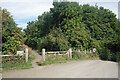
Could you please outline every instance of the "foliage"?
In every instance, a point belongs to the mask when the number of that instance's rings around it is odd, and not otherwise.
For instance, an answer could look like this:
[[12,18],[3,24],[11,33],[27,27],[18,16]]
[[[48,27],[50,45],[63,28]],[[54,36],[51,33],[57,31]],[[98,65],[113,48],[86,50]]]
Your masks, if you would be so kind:
[[[25,62],[25,57],[23,56],[15,56],[13,57],[3,57],[2,60],[3,58],[2,63],[3,71],[10,70],[21,69],[25,69],[32,68],[31,60],[32,62],[35,58],[35,56],[29,57],[29,58],[28,62]],[[14,65],[13,66],[13,64],[14,64]]]
[[88,52],[85,54],[81,52],[78,52],[74,50],[72,53],[73,53],[73,59],[83,60],[92,59],[99,59],[99,55],[98,57],[97,53],[90,53]]
[[67,56],[69,55],[64,54],[66,55],[56,55],[58,54],[54,55],[55,54],[46,55],[46,60],[45,61],[41,61],[37,64],[41,66],[42,66],[50,64],[61,63],[65,63],[70,61],[83,60],[88,60],[97,59],[98,61],[99,57],[98,56],[91,54],[90,56],[83,54],[81,54],[75,51],[73,51],[73,58],[71,59]]
[[39,50],[43,50],[41,49],[44,48],[49,51],[52,50],[56,51],[57,50],[68,50],[69,46],[67,45],[69,44],[68,40],[65,36],[61,31],[61,29],[51,29],[50,32],[46,37],[42,38],[42,40],[40,40],[38,44],[40,44],[38,46]]
[[47,33],[48,34],[49,33],[51,28],[49,27],[52,25],[48,24],[52,21],[48,19],[51,19],[51,14],[47,12],[46,12],[44,13],[40,16],[38,16],[38,20],[34,21],[28,23],[27,29],[24,30],[27,36],[27,39],[25,43],[26,44],[34,49],[35,49],[39,48],[37,46],[39,41],[43,40]]
[[[87,5],[89,4],[80,5],[76,2],[53,2],[53,4],[54,8],[51,8],[49,12],[44,12],[42,15],[38,16],[38,20],[34,21],[28,23],[27,29],[24,30],[27,36],[27,39],[26,44],[33,48],[41,50],[42,48],[46,48],[49,50],[65,50],[67,49],[66,45],[67,46],[71,47],[74,49],[79,49],[83,50],[86,49],[90,49],[97,48],[98,55],[102,58],[101,59],[117,61],[118,57],[117,56],[120,51],[120,41],[119,34],[120,36],[120,31],[118,23],[118,21],[120,25],[120,23],[117,19],[115,14],[111,11],[108,9],[103,8],[105,7],[98,7],[97,5],[93,6]],[[63,34],[65,35],[63,36],[59,36]],[[58,31],[60,28],[60,32]]]
[[21,31],[21,28],[18,28],[17,25],[10,14],[6,9],[3,9],[2,12],[2,54],[16,54],[16,51],[21,49],[23,35]]
[[67,61],[71,61],[70,60],[67,55],[48,55],[47,54],[46,59],[44,62],[42,61],[39,62],[38,65],[42,65],[41,66],[49,64],[62,63],[66,63]]

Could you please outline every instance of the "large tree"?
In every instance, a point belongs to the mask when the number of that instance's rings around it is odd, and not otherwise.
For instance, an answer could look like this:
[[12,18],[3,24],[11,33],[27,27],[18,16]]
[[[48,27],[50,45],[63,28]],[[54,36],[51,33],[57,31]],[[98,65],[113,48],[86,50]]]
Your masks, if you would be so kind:
[[[115,60],[116,60],[117,54],[118,53],[120,52],[119,49],[120,49],[119,42],[119,38],[120,30],[118,25],[118,21],[115,14],[111,11],[102,7],[98,7],[97,5],[93,6],[91,6],[87,4],[83,5],[79,5],[79,3],[75,2],[53,2],[53,4],[54,8],[51,8],[49,12],[46,12],[44,13],[40,16],[38,16],[38,20],[28,23],[27,29],[25,31],[27,35],[29,35],[27,40],[26,43],[27,44],[32,47],[38,49],[36,48],[40,46],[42,47],[39,42],[43,41],[43,42],[47,41],[48,38],[45,37],[49,37],[51,40],[49,44],[42,44],[46,46],[54,45],[54,47],[50,47],[51,49],[49,50],[59,50],[59,48],[57,46],[60,45],[55,43],[57,42],[53,40],[55,39],[57,39],[53,36],[57,33],[58,36],[55,36],[59,38],[59,39],[63,37],[61,36],[59,36],[58,32],[57,32],[53,30],[53,32],[50,30],[59,28],[66,38],[63,39],[67,40],[65,39],[67,38],[69,45],[67,46],[74,48],[72,49],[76,49],[78,48],[82,50],[85,49],[91,49],[95,47],[96,47],[99,54],[102,59]],[[50,35],[52,35],[52,38],[50,38]],[[63,43],[62,41],[61,44]],[[36,46],[37,45],[39,46]]]
[[18,28],[17,25],[12,17],[9,12],[5,9],[3,9],[2,12],[2,54],[16,54],[16,52],[18,49],[19,51],[22,43],[22,35],[21,28]]

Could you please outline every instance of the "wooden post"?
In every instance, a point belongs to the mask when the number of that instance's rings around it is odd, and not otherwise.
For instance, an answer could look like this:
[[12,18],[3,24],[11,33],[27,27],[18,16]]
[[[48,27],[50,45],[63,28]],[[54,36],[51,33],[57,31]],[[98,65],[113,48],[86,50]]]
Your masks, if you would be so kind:
[[67,52],[69,58],[69,49]]
[[78,52],[80,52],[80,49],[78,49]]
[[28,49],[26,47],[25,51],[26,59],[26,63],[28,60]]
[[90,49],[90,55],[92,53]]
[[72,49],[70,47],[69,52],[69,57],[72,58]]
[[45,49],[42,49],[42,60],[45,61]]
[[85,50],[85,55],[86,53],[86,48]]

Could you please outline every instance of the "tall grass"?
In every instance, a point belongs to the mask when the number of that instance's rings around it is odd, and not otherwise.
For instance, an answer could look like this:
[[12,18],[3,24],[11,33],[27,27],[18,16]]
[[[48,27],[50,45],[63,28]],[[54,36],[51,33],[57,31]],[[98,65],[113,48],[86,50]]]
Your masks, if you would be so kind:
[[86,53],[88,54],[82,54],[75,51],[73,51],[73,55],[71,56],[74,58],[71,59],[67,56],[69,55],[53,55],[55,54],[46,55],[46,60],[44,61],[40,61],[38,64],[41,66],[50,64],[61,63],[65,63],[69,61],[83,60],[89,60],[94,59],[92,60],[97,59],[99,59],[99,56],[96,54],[94,54],[90,53],[92,54]]
[[10,70],[23,69],[25,69],[32,68],[32,64],[31,63],[35,58],[35,56],[31,54],[33,52],[29,50],[29,58],[27,63],[25,60],[25,56],[16,56],[6,57],[2,57],[2,67],[3,71]]
[[69,60],[70,60],[67,55],[59,55],[55,54],[57,55],[51,54],[50,55],[46,55],[46,60],[45,61],[41,61],[40,60],[39,65],[43,66],[44,65],[58,63],[64,63],[68,61]]
[[[28,62],[24,62],[26,61],[21,59],[23,58],[19,59],[17,58],[13,60],[13,59],[6,62],[3,62],[2,65],[3,71],[10,70],[23,69],[33,68],[32,67],[31,61],[35,59],[35,56],[33,56],[29,58]],[[14,60],[18,59],[17,60],[17,61]],[[14,56],[14,58],[15,58],[15,57]]]

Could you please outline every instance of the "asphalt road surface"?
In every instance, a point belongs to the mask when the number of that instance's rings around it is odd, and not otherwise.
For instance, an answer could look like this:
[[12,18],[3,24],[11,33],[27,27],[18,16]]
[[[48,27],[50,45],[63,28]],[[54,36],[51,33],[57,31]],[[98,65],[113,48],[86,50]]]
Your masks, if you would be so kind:
[[118,78],[118,63],[108,61],[94,60],[87,60],[83,61],[74,61],[66,63],[59,64],[55,64],[44,66],[35,66],[34,68],[21,70],[17,70],[6,72],[3,73],[2,77],[5,78]]

